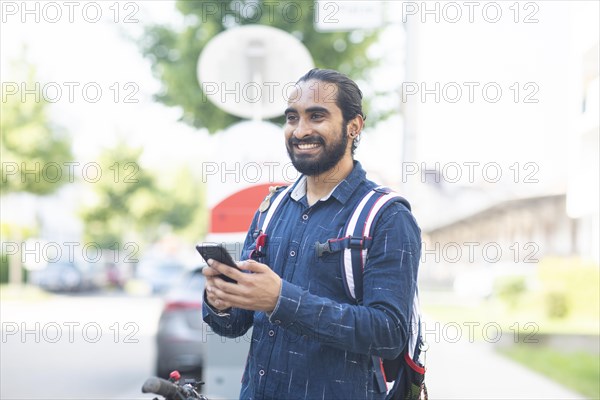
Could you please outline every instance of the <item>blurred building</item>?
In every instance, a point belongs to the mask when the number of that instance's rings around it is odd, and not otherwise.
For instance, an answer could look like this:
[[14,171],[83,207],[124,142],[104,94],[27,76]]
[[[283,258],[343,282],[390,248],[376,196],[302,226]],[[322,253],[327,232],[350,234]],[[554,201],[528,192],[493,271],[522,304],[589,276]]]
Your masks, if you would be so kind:
[[510,274],[526,275],[534,274],[538,263],[546,256],[578,256],[589,253],[593,247],[589,240],[589,233],[586,226],[566,214],[566,194],[556,194],[503,201],[447,224],[432,228],[423,236],[422,259],[424,266],[420,277],[429,285],[445,287],[456,286],[467,276],[478,277],[477,282],[466,283],[470,292],[474,291],[483,296],[491,294],[495,277]]
[[600,211],[600,199],[598,186],[600,181],[600,143],[599,139],[600,131],[600,112],[599,43],[597,35],[595,42],[590,45],[580,47],[574,58],[575,69],[579,72],[578,97],[581,112],[574,118],[569,135],[569,154],[570,164],[566,201],[566,210],[569,216],[575,220],[579,231],[585,240],[580,249],[580,254],[600,262]]
[[[465,14],[444,14],[445,7],[414,3],[404,16],[407,35],[406,80],[402,93],[405,128],[402,186],[424,231],[424,257],[429,267],[423,269],[423,277],[432,274],[449,283],[464,268],[498,267],[503,272],[532,269],[536,264],[528,262],[547,256],[574,256],[599,261],[599,153],[598,2],[542,2],[534,19],[527,23],[503,2],[501,13],[492,16],[475,11],[470,22]],[[494,95],[481,90],[486,87],[499,89]]]
[[[514,262],[534,262],[540,258],[549,255],[569,256],[583,253],[590,250],[590,244],[582,235],[576,220],[567,216],[565,212],[566,198],[565,194],[558,194],[505,201],[446,225],[431,229],[427,233],[426,242],[430,249],[435,247],[435,243],[454,243],[462,245],[467,250],[472,246],[473,262],[485,262],[486,260]],[[490,250],[477,250],[477,248],[487,246]]]

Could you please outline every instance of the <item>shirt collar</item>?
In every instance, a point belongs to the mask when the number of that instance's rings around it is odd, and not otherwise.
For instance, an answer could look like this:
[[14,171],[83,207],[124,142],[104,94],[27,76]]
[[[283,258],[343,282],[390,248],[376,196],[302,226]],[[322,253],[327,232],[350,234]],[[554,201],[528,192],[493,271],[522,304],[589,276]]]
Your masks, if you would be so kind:
[[306,195],[306,185],[307,179],[305,175],[302,175],[297,181],[294,185],[294,187],[292,190],[290,195],[292,199],[296,201],[300,201],[301,198]]
[[[320,199],[320,201],[324,201],[328,199],[332,196],[344,205],[361,182],[365,181],[366,174],[359,161],[354,161],[354,168],[347,177],[336,185],[328,195]],[[306,189],[307,179],[305,175],[302,175],[296,182],[290,193],[291,198],[296,201],[300,201],[300,199],[306,195]]]

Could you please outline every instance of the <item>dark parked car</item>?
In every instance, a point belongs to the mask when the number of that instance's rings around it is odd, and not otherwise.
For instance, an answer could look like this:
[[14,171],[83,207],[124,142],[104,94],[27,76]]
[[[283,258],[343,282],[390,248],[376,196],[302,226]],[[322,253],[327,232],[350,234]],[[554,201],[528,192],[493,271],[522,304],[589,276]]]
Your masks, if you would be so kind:
[[156,373],[158,377],[167,378],[172,370],[179,370],[183,376],[202,378],[202,370],[205,357],[207,327],[203,321],[201,309],[204,286],[204,278],[199,267],[185,274],[183,278],[166,293],[164,307],[160,319],[157,334],[157,352]]
[[148,257],[141,260],[137,267],[137,278],[142,279],[149,288],[152,293],[157,294],[163,293],[170,289],[184,274],[188,270],[183,263],[174,258],[162,257]]
[[66,292],[87,291],[101,288],[105,284],[100,271],[95,264],[85,263],[77,264],[71,261],[65,260],[61,260],[54,262],[50,262],[42,269],[33,273],[31,278],[33,283],[48,291],[61,292]]

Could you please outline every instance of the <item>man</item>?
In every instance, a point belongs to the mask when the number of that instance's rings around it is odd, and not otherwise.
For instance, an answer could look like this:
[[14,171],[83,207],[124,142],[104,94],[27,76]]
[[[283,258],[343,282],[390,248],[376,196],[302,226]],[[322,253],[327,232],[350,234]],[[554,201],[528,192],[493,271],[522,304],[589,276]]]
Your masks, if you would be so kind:
[[[343,236],[342,230],[358,203],[376,184],[368,180],[359,162],[353,160],[354,150],[363,127],[362,94],[356,83],[337,71],[313,69],[299,79],[289,99],[284,130],[287,149],[293,164],[302,175],[282,199],[270,222],[264,256],[257,261],[248,259],[255,248],[254,233],[259,213],[254,218],[243,248],[239,271],[213,260],[203,272],[206,277],[206,291],[203,312],[204,319],[218,334],[237,338],[253,326],[251,345],[243,378],[240,399],[384,399],[386,389],[377,378],[382,367],[373,362],[373,355],[389,359],[399,355],[407,341],[412,300],[415,293],[420,249],[420,231],[409,210],[399,202],[391,203],[374,222],[375,228],[363,276],[363,300],[359,305],[345,291],[340,252],[317,252],[317,244]],[[221,273],[237,281],[229,284],[218,277]],[[407,244],[416,250],[412,252],[403,251]]]

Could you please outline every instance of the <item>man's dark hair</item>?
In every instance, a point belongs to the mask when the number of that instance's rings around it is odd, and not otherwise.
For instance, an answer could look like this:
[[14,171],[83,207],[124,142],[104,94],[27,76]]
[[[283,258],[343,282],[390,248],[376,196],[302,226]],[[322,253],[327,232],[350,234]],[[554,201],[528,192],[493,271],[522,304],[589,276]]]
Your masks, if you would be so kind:
[[[363,113],[362,106],[362,92],[356,83],[347,76],[335,70],[314,68],[307,72],[305,75],[298,79],[297,83],[313,80],[335,84],[337,88],[336,104],[341,110],[345,127],[348,122],[359,115],[365,120],[367,116]],[[352,146],[352,155],[355,152],[360,136],[357,136],[354,140]]]

